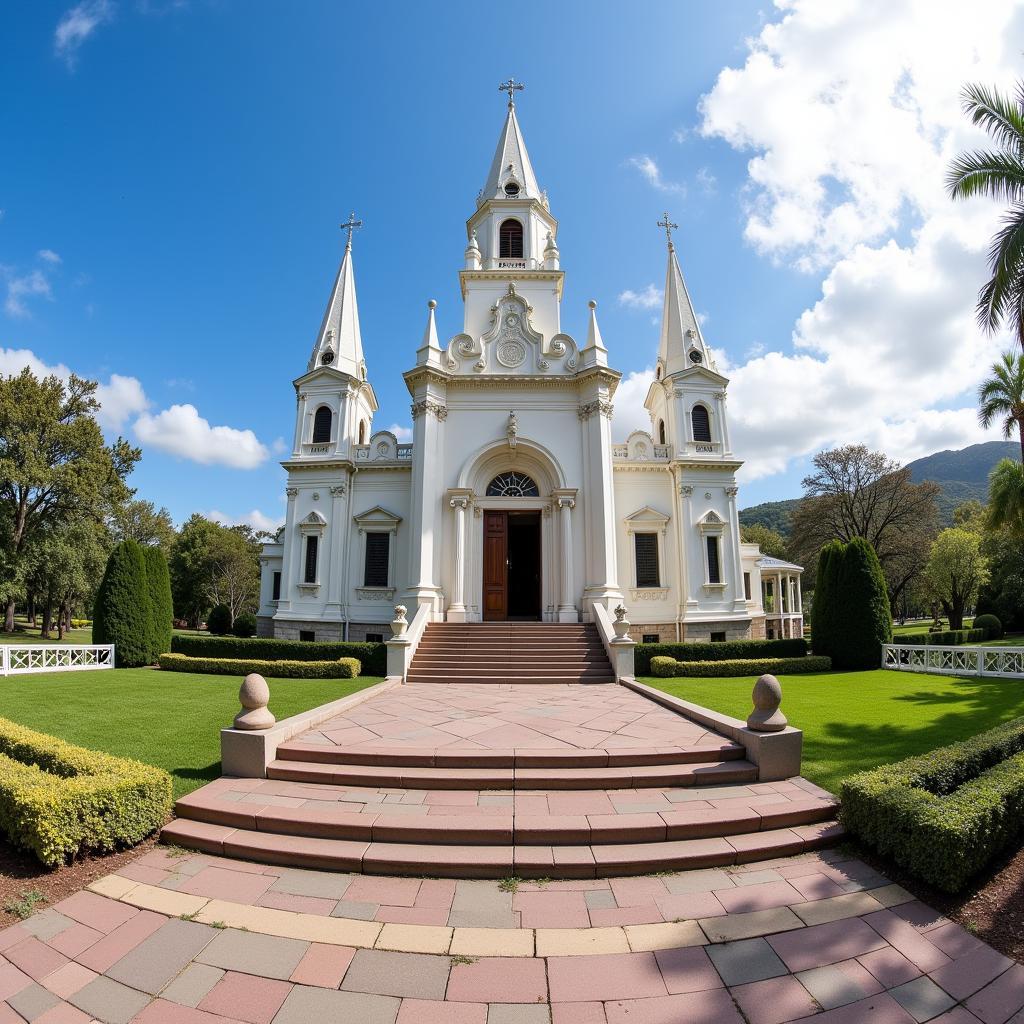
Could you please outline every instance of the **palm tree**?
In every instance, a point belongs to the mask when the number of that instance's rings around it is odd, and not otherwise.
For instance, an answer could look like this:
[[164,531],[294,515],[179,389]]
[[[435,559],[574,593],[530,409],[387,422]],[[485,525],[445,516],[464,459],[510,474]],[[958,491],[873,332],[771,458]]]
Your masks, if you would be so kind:
[[1024,465],[1009,459],[1002,459],[993,470],[989,479],[989,492],[988,515],[990,529],[996,530],[1005,526],[1018,535],[1024,532]]
[[991,376],[979,386],[979,422],[986,429],[1001,420],[1003,437],[1009,439],[1015,428],[1020,439],[1022,454],[1022,462],[1024,462],[1024,356],[1008,351],[991,368]]
[[979,322],[987,332],[995,332],[1004,322],[1012,329],[1024,349],[1024,83],[1019,83],[1015,97],[1010,97],[978,84],[966,86],[963,95],[963,106],[966,114],[993,139],[996,148],[960,154],[951,164],[947,177],[947,186],[953,199],[963,199],[983,194],[1010,204],[1002,224],[991,244],[988,257],[991,277],[980,290],[977,310]]

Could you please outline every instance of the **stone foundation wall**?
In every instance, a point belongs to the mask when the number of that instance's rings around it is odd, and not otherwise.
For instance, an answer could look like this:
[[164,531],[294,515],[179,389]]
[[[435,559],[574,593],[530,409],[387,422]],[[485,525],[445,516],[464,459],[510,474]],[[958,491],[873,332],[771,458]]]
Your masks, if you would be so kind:
[[751,620],[751,628],[750,639],[766,639],[766,621],[763,617]]
[[262,638],[274,638],[274,622],[272,617],[268,616],[257,616],[257,629],[256,636]]
[[297,640],[304,639],[299,633],[306,632],[311,632],[313,641],[332,641],[337,642],[343,640],[343,623],[336,622],[290,620],[282,621],[276,619],[273,624],[274,628],[273,634],[276,639]]
[[644,636],[657,635],[657,643],[675,643],[677,639],[677,627],[675,621],[666,623],[640,624],[631,624],[628,633],[629,637],[639,643],[644,641]]
[[707,621],[692,623],[683,623],[683,636],[684,642],[710,642],[712,633],[724,633],[727,641],[748,639],[752,638],[752,620],[733,620],[722,622]]
[[349,640],[354,642],[359,641],[365,641],[368,633],[379,634],[385,641],[391,638],[392,634],[390,622],[384,623],[361,623],[349,622]]

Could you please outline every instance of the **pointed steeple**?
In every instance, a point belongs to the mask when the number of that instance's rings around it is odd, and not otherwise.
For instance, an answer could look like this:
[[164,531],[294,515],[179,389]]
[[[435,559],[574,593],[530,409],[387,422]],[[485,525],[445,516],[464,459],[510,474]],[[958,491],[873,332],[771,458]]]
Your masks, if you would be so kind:
[[671,237],[671,230],[678,226],[671,223],[666,213],[664,222],[659,222],[659,226],[665,227],[668,240],[668,260],[658,360],[664,377],[701,365],[713,369],[711,354],[701,334],[699,323],[685,284]]
[[597,302],[590,299],[589,306],[589,318],[587,338],[581,353],[581,368],[587,368],[593,366],[608,366],[607,350],[604,344],[597,320],[596,312]]
[[361,226],[361,222],[354,220],[354,213],[346,224],[341,225],[348,233],[345,250],[307,368],[309,372],[320,365],[326,365],[359,379],[365,379],[366,371],[361,338],[352,255],[352,229]]
[[438,339],[435,318],[436,301],[432,298],[428,303],[428,319],[421,346],[417,351],[417,365],[440,366],[442,354]]
[[[516,116],[512,92],[517,86],[513,83],[500,88],[508,90],[510,95],[505,122],[499,139],[488,175],[480,196],[481,200],[513,198],[542,199],[542,194],[535,175]],[[518,191],[506,192],[506,185],[518,186]]]

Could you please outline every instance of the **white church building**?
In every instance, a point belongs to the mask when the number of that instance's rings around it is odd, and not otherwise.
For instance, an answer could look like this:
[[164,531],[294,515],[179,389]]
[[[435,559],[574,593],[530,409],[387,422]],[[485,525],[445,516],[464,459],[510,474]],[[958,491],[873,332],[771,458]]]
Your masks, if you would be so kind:
[[589,621],[624,604],[634,640],[671,642],[803,635],[800,567],[762,556],[756,545],[741,543],[738,518],[736,473],[742,464],[731,444],[726,396],[728,381],[716,368],[685,286],[666,217],[668,262],[655,378],[644,402],[652,426],[622,439],[612,437],[612,409],[621,373],[612,368],[592,301],[579,338],[562,329],[563,278],[557,221],[535,175],[518,122],[510,82],[508,110],[489,172],[466,226],[468,238],[459,279],[464,308],[463,330],[442,345],[430,301],[423,338],[403,376],[412,400],[413,443],[401,445],[392,432],[372,430],[377,401],[364,357],[354,279],[351,217],[345,251],[305,372],[294,381],[298,407],[291,456],[282,463],[287,472],[287,519],[276,541],[263,546],[259,635],[314,640],[389,639],[396,603],[427,621]]

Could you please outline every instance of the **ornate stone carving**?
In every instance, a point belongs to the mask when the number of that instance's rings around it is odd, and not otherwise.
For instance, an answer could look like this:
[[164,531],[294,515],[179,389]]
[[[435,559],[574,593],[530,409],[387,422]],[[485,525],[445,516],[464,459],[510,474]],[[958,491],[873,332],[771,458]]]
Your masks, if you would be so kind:
[[557,504],[559,509],[567,508],[571,510],[575,508],[575,499],[570,497],[563,496],[557,499]]
[[347,492],[347,483],[342,483],[330,487],[330,492],[333,497],[343,497]]
[[294,487],[286,487],[286,494],[288,498],[293,498],[297,496],[298,492],[298,488]]
[[582,404],[578,408],[578,415],[579,419],[584,421],[590,419],[593,415],[598,414],[603,415],[610,419],[613,413],[613,405],[610,401],[604,400],[599,400]]
[[432,414],[440,421],[446,420],[448,413],[447,406],[435,400],[429,398],[412,403],[411,408],[411,413],[414,420],[427,413]]
[[687,498],[692,497],[694,490],[694,486],[686,484],[681,484],[679,488],[679,492],[682,497]]
[[507,422],[506,433],[509,447],[514,449],[517,443],[518,427],[518,421],[515,411],[510,411]]
[[469,504],[469,497],[465,495],[456,495],[450,499],[449,503],[451,508],[460,508],[464,510],[468,508]]
[[725,488],[725,493],[728,497],[733,498],[737,497],[738,491],[738,487],[732,486]]

